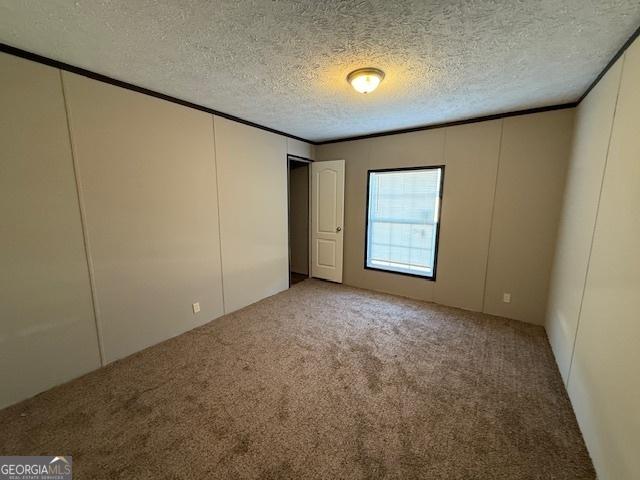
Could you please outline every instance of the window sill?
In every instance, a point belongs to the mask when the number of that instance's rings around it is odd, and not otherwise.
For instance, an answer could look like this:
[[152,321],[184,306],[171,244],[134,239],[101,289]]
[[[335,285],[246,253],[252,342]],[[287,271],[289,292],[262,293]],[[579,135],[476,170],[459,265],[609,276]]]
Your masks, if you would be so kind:
[[423,275],[410,273],[384,269],[375,267],[371,267],[366,265],[364,265],[365,270],[369,270],[382,272],[399,275],[423,279],[424,280],[436,282],[436,275],[431,276],[427,276]]

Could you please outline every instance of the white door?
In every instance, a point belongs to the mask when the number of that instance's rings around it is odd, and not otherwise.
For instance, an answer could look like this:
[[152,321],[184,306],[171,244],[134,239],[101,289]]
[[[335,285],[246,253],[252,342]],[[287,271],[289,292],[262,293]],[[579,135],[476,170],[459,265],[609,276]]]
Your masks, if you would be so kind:
[[320,278],[340,283],[342,282],[343,259],[343,230],[344,208],[344,160],[315,162],[311,164],[312,170],[312,265],[311,273],[313,277]]

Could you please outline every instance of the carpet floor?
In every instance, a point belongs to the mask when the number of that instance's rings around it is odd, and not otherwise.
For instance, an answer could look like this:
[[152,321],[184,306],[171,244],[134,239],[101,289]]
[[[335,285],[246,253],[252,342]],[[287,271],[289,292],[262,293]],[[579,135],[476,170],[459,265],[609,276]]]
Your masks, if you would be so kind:
[[74,479],[202,479],[494,479],[595,479],[595,475],[543,329],[515,321],[307,279],[288,290],[18,404],[0,411],[0,454],[73,455]]

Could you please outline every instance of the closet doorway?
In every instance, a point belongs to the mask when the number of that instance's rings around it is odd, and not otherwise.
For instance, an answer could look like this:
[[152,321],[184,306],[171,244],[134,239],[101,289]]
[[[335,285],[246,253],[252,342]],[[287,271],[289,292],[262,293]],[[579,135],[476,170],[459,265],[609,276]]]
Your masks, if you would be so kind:
[[310,277],[310,166],[311,160],[296,156],[288,155],[288,201],[289,223],[289,287]]

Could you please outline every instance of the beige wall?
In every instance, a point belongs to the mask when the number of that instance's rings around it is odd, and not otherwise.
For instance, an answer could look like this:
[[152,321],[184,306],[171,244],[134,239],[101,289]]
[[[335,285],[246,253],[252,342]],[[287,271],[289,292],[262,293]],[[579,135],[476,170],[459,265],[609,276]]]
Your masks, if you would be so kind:
[[[558,221],[561,208],[567,160],[570,155],[574,110],[563,110],[541,114],[511,117],[504,120],[493,216],[485,292],[484,312],[534,323],[544,323],[550,275],[553,259]],[[503,303],[504,292],[511,293],[511,303]]]
[[[216,318],[223,313],[212,116],[208,114],[72,74],[63,71],[63,78],[81,195],[86,215],[86,227],[95,282],[98,318],[107,362],[123,357]],[[201,312],[194,316],[192,309],[193,302],[200,302]]]
[[225,312],[232,312],[268,296],[288,288],[288,231],[287,208],[287,143],[284,137],[215,116],[215,133],[220,209],[220,226],[222,246],[222,261],[224,276],[224,290]]
[[[439,244],[439,260],[433,300],[442,304],[451,305],[475,311],[483,311],[484,285],[491,230],[491,221],[500,147],[502,121],[493,121],[454,127],[446,132],[445,159],[446,168],[444,193],[448,198],[443,202],[441,215],[442,219]],[[471,241],[460,241],[463,239],[474,239]]]
[[295,168],[290,170],[289,175],[289,222],[290,271],[307,275],[309,271],[309,201],[310,194],[309,189],[309,166]]
[[[346,284],[479,311],[485,311],[539,324],[543,323],[549,273],[551,268],[564,175],[572,136],[573,110],[561,110],[498,120],[319,146],[315,148],[318,160],[346,159],[344,278]],[[394,168],[423,165],[445,165],[445,171],[437,277],[435,282],[391,273],[368,270],[363,268],[367,169]],[[512,293],[512,304],[502,304],[502,292]],[[538,223],[538,229],[526,219]]]
[[0,312],[0,408],[99,367],[100,361],[73,165],[59,70],[0,53],[1,86],[0,91],[0,142],[2,149],[0,160]]
[[[568,341],[563,336],[567,325],[575,331],[575,347],[569,369],[565,368],[569,395],[600,480],[630,480],[640,478],[640,339],[640,218],[640,41],[636,40],[610,72],[607,79],[591,92],[578,111],[578,127],[572,160],[563,226],[559,240],[561,247],[568,237],[575,237],[577,247],[583,249],[589,235],[585,226],[576,224],[573,215],[595,225],[590,255],[570,255],[567,248],[560,248],[556,264],[558,270],[565,266],[586,273],[581,307],[576,320],[568,320],[557,313],[563,308],[575,317],[575,300],[571,297],[581,295],[578,281],[567,275],[554,275],[555,302],[551,303],[547,326],[556,355],[562,367],[571,356],[571,330]],[[565,291],[570,301],[564,304],[558,299]],[[581,181],[585,182],[581,190],[571,184]],[[597,213],[593,213],[594,203],[599,198]],[[613,111],[613,124],[609,134]]]
[[570,364],[583,294],[601,187],[622,68],[621,60],[611,69],[577,109],[575,133],[566,184],[549,296],[546,328],[563,380],[567,383]]
[[[0,279],[0,408],[170,337],[288,287],[286,152],[312,158],[314,149],[308,144],[219,118],[211,115],[0,53],[1,84],[0,92],[3,154],[0,165],[0,209],[3,219],[0,240],[3,270]],[[200,302],[201,312],[194,316],[191,304]]]
[[287,148],[287,152],[288,154],[312,160],[315,159],[315,146],[295,139],[290,138],[286,138]]

